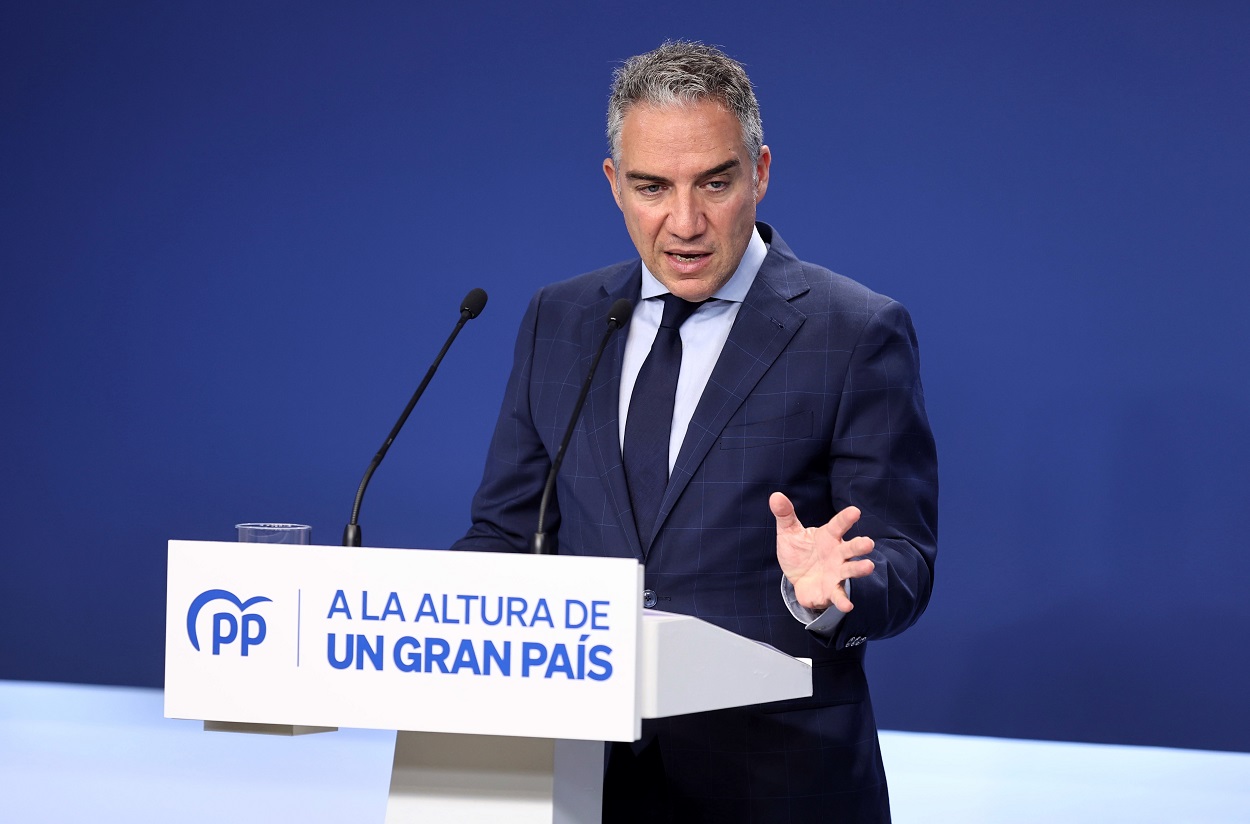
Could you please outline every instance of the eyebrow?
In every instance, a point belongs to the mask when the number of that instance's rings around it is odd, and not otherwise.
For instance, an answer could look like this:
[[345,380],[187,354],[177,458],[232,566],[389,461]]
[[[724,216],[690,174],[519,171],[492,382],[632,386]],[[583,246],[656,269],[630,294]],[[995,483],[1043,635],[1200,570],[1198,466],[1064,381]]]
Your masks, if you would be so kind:
[[[703,179],[718,175],[740,166],[740,162],[737,158],[728,160],[697,175],[697,179]],[[660,183],[669,183],[668,179],[662,176],[639,171],[630,171],[625,174],[626,179],[637,181],[644,181]]]

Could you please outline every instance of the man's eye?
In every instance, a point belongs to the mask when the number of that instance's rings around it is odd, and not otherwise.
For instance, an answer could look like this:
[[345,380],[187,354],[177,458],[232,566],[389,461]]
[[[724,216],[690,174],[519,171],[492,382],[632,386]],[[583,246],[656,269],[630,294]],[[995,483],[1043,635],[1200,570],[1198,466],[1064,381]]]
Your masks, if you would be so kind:
[[639,187],[639,191],[644,194],[652,195],[653,194],[657,194],[662,190],[662,186],[659,184],[651,184]]
[[729,187],[729,182],[722,180],[715,180],[707,182],[707,187],[712,191],[722,191]]

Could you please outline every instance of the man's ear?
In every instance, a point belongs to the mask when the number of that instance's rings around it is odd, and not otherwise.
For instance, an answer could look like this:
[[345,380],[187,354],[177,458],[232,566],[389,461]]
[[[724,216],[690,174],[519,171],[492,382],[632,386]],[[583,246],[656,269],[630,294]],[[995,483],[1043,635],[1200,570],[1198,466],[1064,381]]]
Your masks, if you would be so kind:
[[609,184],[614,199],[618,207],[623,211],[623,207],[614,162],[610,156],[603,161],[603,170]]
[[771,162],[771,153],[767,145],[761,146],[759,159],[756,165],[755,170],[757,181],[756,185],[755,200],[757,203],[762,200],[768,187],[769,173]]

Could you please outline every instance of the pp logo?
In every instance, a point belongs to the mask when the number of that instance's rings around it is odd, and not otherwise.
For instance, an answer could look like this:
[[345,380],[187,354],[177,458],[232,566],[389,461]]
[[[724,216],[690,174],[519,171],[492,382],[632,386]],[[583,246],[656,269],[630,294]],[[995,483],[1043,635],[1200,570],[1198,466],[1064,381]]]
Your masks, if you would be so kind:
[[247,610],[259,603],[272,601],[268,598],[259,596],[242,601],[231,592],[220,589],[212,589],[202,593],[193,600],[187,613],[187,633],[194,650],[200,651],[200,646],[196,626],[199,614],[206,605],[215,600],[226,600],[238,608],[239,617],[228,611],[218,612],[212,615],[212,655],[220,655],[222,647],[238,641],[241,656],[248,656],[250,648],[263,642],[266,635],[265,619],[259,614],[248,614]]

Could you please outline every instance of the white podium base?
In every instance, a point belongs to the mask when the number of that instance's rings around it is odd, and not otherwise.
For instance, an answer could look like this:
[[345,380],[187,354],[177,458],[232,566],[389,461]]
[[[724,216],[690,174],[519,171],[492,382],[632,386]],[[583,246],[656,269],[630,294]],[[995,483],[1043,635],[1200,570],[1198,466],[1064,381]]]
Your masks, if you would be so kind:
[[466,824],[593,824],[600,823],[605,742],[399,731],[397,735],[385,824],[428,824],[432,822],[462,822]]

